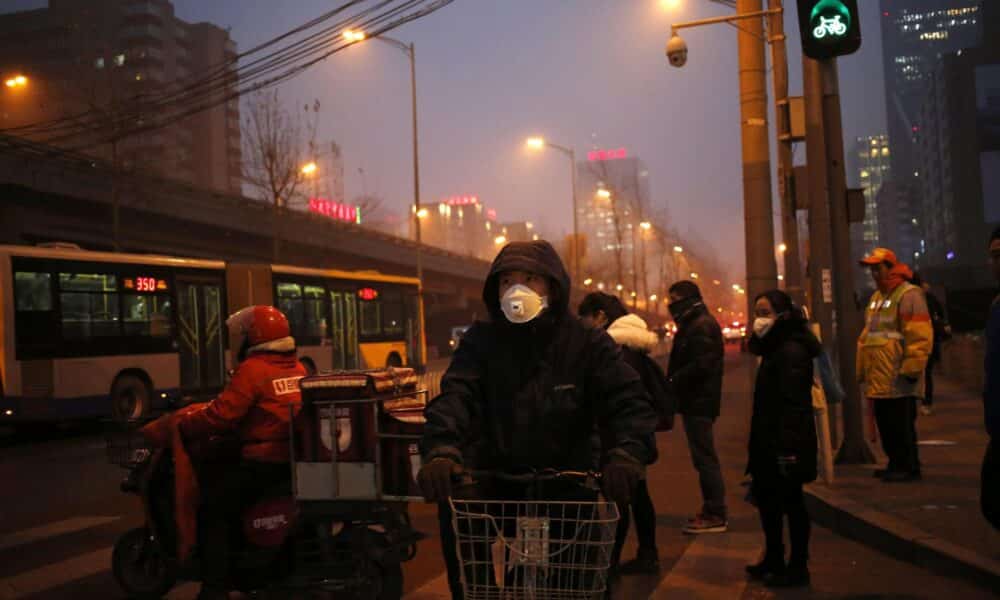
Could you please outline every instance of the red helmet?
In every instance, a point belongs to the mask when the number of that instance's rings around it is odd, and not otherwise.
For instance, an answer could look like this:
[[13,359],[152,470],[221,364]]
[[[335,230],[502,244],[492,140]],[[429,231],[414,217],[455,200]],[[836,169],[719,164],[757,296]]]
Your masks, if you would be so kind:
[[244,338],[246,345],[250,347],[290,336],[290,327],[286,316],[279,310],[272,306],[257,305],[246,307],[229,316],[226,323],[231,334],[239,334]]

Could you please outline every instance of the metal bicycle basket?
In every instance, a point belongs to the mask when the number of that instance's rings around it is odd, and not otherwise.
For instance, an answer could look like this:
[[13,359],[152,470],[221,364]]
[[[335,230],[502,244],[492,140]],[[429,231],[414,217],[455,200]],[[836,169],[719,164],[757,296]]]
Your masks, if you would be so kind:
[[465,599],[472,600],[573,600],[603,598],[607,589],[607,577],[619,514],[617,506],[610,502],[503,501],[451,499],[452,519]]

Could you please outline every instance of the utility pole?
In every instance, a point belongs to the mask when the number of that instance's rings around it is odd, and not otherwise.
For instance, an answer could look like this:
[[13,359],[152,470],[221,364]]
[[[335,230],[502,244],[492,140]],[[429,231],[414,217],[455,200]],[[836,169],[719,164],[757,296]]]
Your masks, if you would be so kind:
[[780,213],[782,221],[782,235],[786,248],[784,253],[785,287],[787,292],[797,304],[804,305],[804,298],[799,250],[798,224],[796,214],[795,198],[792,192],[793,160],[788,91],[788,63],[784,25],[783,0],[768,0],[768,9],[782,11],[768,14],[768,40],[771,51],[772,77],[775,100],[775,128],[777,144]]
[[855,362],[857,348],[856,343],[861,327],[853,289],[852,269],[857,268],[851,257],[847,204],[847,193],[842,125],[837,66],[836,59],[819,60],[823,97],[823,127],[825,135],[826,161],[826,173],[828,185],[833,251],[833,278],[837,326],[836,340],[841,378],[846,392],[843,409],[844,439],[837,457],[837,462],[843,464],[871,463],[875,460],[864,438],[860,389],[856,383]]
[[[746,19],[739,28],[738,37],[741,135],[742,145],[748,314],[752,314],[751,304],[758,294],[777,287],[777,271],[774,253],[774,241],[767,118],[767,90],[763,20],[758,18]],[[737,15],[762,12],[762,0],[736,0]]]

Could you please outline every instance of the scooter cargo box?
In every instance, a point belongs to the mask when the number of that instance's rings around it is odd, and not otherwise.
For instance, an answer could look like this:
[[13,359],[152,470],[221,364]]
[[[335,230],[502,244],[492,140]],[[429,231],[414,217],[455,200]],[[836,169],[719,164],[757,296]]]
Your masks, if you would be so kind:
[[[299,382],[302,394],[305,429],[302,447],[306,460],[329,460],[336,439],[337,460],[345,462],[373,462],[375,450],[374,421],[377,406],[380,415],[386,408],[395,411],[418,408],[422,417],[423,401],[416,396],[398,397],[402,394],[416,392],[417,376],[413,368],[387,368],[374,370],[342,371],[321,374],[305,378]],[[382,397],[396,399],[380,401]]]
[[299,446],[297,496],[301,499],[374,498],[379,496],[408,497],[418,496],[415,477],[421,463],[417,443],[423,431],[426,393],[417,389],[417,376],[411,368],[327,373],[305,378],[300,382],[303,404],[302,442]]

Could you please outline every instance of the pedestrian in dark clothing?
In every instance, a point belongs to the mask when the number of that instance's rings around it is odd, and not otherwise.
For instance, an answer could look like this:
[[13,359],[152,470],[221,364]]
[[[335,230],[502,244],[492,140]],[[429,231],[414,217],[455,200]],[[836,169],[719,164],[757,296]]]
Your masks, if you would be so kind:
[[[984,406],[985,424],[990,439],[984,459],[981,474],[981,505],[984,516],[996,529],[1000,530],[1000,294],[995,299],[990,310],[986,331]],[[989,248],[993,271],[998,283],[1000,283],[1000,226],[992,232]]]
[[705,306],[699,288],[692,281],[681,281],[671,286],[669,293],[671,301],[669,309],[678,328],[668,366],[668,389],[677,401],[678,411],[683,417],[684,427],[693,463],[698,472],[703,501],[702,511],[689,520],[683,531],[690,534],[726,532],[728,526],[724,484],[719,460],[713,443],[713,425],[720,413],[724,355],[724,344],[720,326]]
[[929,283],[925,281],[919,273],[915,272],[910,281],[911,284],[919,287],[923,290],[933,330],[933,337],[932,348],[925,373],[925,394],[921,404],[920,411],[922,415],[929,416],[933,414],[934,379],[934,368],[940,363],[943,343],[951,338],[951,329],[944,306],[932,291]]
[[[634,314],[630,314],[617,297],[601,292],[594,292],[586,296],[579,306],[578,313],[583,323],[588,327],[606,330],[613,340],[620,345],[625,362],[639,374],[653,407],[659,414],[663,414],[668,401],[666,397],[666,380],[662,371],[649,355],[657,342],[657,335],[650,331],[642,318]],[[621,575],[644,574],[655,574],[659,572],[658,552],[655,541],[656,517],[646,480],[642,479],[638,484],[629,509],[621,511],[612,558],[612,573]],[[619,565],[621,551],[629,530],[630,512],[635,521],[638,546],[636,558]],[[607,443],[606,436],[601,445]]]
[[[483,299],[489,310],[490,322],[475,322],[462,338],[441,383],[441,392],[425,409],[426,422],[421,448],[424,463],[417,478],[427,501],[438,501],[443,553],[453,597],[462,598],[459,567],[447,498],[452,494],[452,477],[463,468],[517,472],[533,469],[586,470],[593,468],[593,432],[599,424],[608,431],[614,444],[604,450],[602,486],[606,496],[624,508],[645,468],[656,457],[651,435],[658,422],[637,374],[624,362],[619,348],[604,331],[588,329],[569,312],[570,279],[554,248],[544,241],[507,244],[494,261],[484,286]],[[505,500],[524,500],[530,490],[505,488]],[[539,500],[567,500],[567,495],[546,489]]]
[[[768,586],[783,587],[809,585],[809,573],[807,567],[810,524],[803,497],[802,485],[817,478],[817,439],[812,407],[813,361],[820,354],[821,344],[808,329],[806,321],[785,292],[774,290],[760,295],[755,301],[754,331],[748,345],[751,352],[761,357],[755,384],[747,471],[752,477],[752,492],[757,504],[766,541],[765,555],[759,563],[747,566],[748,575],[763,579]],[[791,546],[790,558],[786,567],[783,540],[783,520],[788,517]]]

